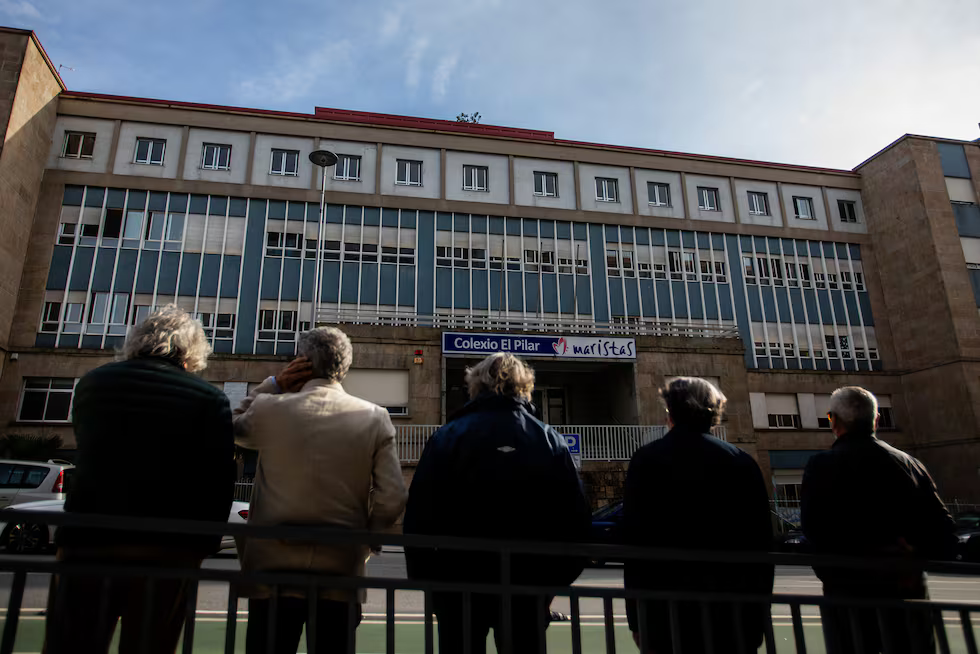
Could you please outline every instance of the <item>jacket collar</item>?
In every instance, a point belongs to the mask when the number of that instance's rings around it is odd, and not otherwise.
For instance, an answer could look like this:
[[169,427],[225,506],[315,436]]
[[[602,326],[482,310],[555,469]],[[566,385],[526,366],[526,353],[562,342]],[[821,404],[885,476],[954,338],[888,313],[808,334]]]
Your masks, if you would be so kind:
[[874,432],[859,432],[848,432],[838,437],[835,441],[832,447],[843,446],[850,444],[862,442],[869,442],[878,440]]
[[340,382],[319,378],[314,378],[305,383],[301,390],[302,391],[307,391],[314,390],[318,388],[324,388],[342,391],[345,392]]
[[699,436],[710,435],[704,433],[699,430],[690,427],[674,425],[663,437],[672,439],[685,438],[692,436]]
[[471,400],[451,416],[449,420],[455,420],[471,413],[482,411],[502,411],[509,412],[518,411],[522,408],[528,413],[533,415],[533,405],[525,400],[510,396],[497,395],[489,392],[484,392]]

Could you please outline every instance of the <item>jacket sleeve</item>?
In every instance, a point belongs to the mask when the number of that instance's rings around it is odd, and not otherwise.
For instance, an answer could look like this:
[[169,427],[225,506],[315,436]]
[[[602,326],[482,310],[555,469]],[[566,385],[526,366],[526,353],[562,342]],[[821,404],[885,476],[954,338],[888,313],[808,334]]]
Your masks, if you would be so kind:
[[[214,399],[203,422],[204,428],[199,435],[199,441],[194,452],[199,479],[198,515],[199,519],[211,522],[227,522],[234,493],[235,471],[231,410],[227,398],[221,395]],[[202,537],[201,542],[206,554],[210,554],[218,550],[221,537]]]
[[828,473],[824,468],[822,456],[818,454],[810,458],[805,467],[801,487],[801,524],[805,538],[817,553],[833,552],[835,548],[832,536],[835,530],[832,508],[834,503],[833,498],[829,496],[831,489],[826,487]]
[[953,558],[957,543],[954,520],[940,497],[934,481],[923,464],[914,459],[917,485],[917,528],[911,544],[919,550],[922,557],[931,560],[948,560]]
[[279,389],[274,377],[269,377],[261,383],[247,395],[233,412],[232,417],[234,429],[234,443],[248,449],[260,449],[262,445],[263,430],[257,426],[257,407],[253,406],[257,398],[263,394],[279,394]]
[[370,530],[382,530],[390,527],[404,510],[408,495],[402,474],[395,441],[395,430],[386,411],[379,408],[378,432],[373,463],[373,484],[372,507],[368,525]]
[[[550,436],[562,445],[553,455],[550,487],[553,491],[552,495],[556,500],[552,506],[555,531],[551,540],[573,542],[587,542],[591,525],[591,510],[576,468],[568,450],[564,445],[564,438],[553,429],[550,429]],[[583,557],[554,557],[547,565],[551,568],[548,581],[557,585],[569,585],[577,579],[585,567],[587,559]]]
[[[438,430],[429,440],[424,448],[411,482],[403,525],[404,534],[431,535],[437,533],[441,504],[439,500],[445,490],[442,475],[445,470],[442,466],[440,443],[442,430]],[[427,548],[405,547],[405,553],[408,577],[416,579],[436,579],[440,570],[437,552]]]

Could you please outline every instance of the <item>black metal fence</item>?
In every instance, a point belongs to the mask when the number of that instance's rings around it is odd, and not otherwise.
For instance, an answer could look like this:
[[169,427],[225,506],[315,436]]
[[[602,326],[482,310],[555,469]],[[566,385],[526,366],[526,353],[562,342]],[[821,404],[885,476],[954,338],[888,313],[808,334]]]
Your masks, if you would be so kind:
[[[384,647],[388,654],[395,653],[399,626],[395,608],[396,593],[415,592],[423,593],[423,652],[433,654],[437,643],[433,598],[437,593],[457,593],[463,618],[463,652],[471,652],[470,638],[476,598],[490,596],[501,605],[497,645],[500,652],[544,651],[545,643],[515,642],[511,608],[519,598],[535,598],[540,605],[552,597],[566,598],[570,607],[570,652],[599,651],[582,637],[584,626],[601,628],[601,648],[608,653],[622,650],[623,617],[613,610],[619,600],[638,600],[641,626],[651,603],[667,610],[672,652],[746,652],[742,641],[721,646],[714,639],[716,607],[727,606],[737,615],[754,607],[763,607],[764,633],[762,648],[769,654],[793,651],[802,654],[825,647],[815,616],[832,610],[851,615],[847,651],[862,652],[878,651],[863,640],[858,612],[874,615],[881,630],[892,630],[882,646],[884,652],[924,651],[908,648],[915,634],[896,633],[888,616],[901,615],[925,617],[940,652],[978,653],[974,622],[980,623],[980,601],[893,600],[828,598],[820,595],[720,593],[632,590],[612,585],[530,586],[511,583],[515,555],[571,556],[610,561],[625,560],[704,565],[721,564],[734,570],[753,564],[809,567],[815,564],[864,571],[918,572],[922,564],[906,560],[822,558],[807,555],[666,550],[592,544],[538,543],[392,535],[304,526],[261,526],[10,511],[2,512],[8,522],[66,525],[111,531],[135,530],[168,534],[222,535],[334,545],[384,545],[493,554],[499,565],[499,583],[465,583],[457,581],[425,581],[396,577],[341,577],[299,572],[244,572],[233,569],[182,567],[9,557],[0,560],[0,572],[13,573],[0,645],[0,654],[15,652],[25,591],[31,575],[56,575],[60,578],[146,579],[148,590],[156,583],[175,579],[187,581],[182,653],[193,653],[198,626],[198,587],[203,581],[228,584],[222,650],[228,654],[242,649],[237,632],[240,593],[249,584],[262,584],[272,589],[273,606],[285,588],[305,590],[310,618],[316,615],[319,594],[328,589],[374,589],[385,594]],[[980,565],[951,562],[930,562],[924,566],[928,572],[980,576]],[[694,607],[701,617],[701,631],[695,643],[680,626],[683,615]],[[601,604],[600,624],[585,621],[581,608],[583,600]],[[317,652],[317,621],[311,619],[306,626],[308,652]],[[641,627],[638,639],[642,651],[650,651],[651,634]],[[141,651],[152,652],[152,635],[141,639]],[[346,651],[357,651],[353,638]],[[776,629],[786,631],[777,643]],[[631,642],[624,651],[637,651]],[[267,638],[270,652],[274,637]]]

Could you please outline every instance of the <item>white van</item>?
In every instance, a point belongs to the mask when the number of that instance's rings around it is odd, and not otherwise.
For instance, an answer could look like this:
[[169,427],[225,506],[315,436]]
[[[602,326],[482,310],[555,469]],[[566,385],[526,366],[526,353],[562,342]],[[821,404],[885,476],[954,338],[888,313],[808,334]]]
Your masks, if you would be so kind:
[[68,462],[55,460],[45,462],[10,460],[0,459],[0,508],[22,503],[46,500],[64,500],[75,467]]

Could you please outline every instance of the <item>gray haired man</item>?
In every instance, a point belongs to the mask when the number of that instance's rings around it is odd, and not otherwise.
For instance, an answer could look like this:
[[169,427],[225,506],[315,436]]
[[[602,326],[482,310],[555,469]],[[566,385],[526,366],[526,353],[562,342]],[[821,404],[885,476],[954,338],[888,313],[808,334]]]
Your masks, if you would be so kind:
[[[805,469],[802,488],[802,527],[815,553],[845,556],[898,556],[920,561],[949,558],[956,543],[953,520],[939,497],[934,482],[921,462],[875,437],[878,421],[878,403],[873,395],[861,387],[843,387],[831,395],[829,418],[836,441],[830,450],[812,456]],[[930,613],[895,610],[851,609],[840,607],[823,607],[822,616],[828,653],[873,652],[915,653],[935,651]],[[909,572],[870,571],[814,566],[827,597],[887,599],[924,599],[928,596],[921,567]]]
[[[346,335],[336,328],[322,326],[299,335],[297,358],[275,378],[270,377],[253,391],[234,412],[235,441],[241,446],[259,451],[259,460],[248,522],[263,525],[305,525],[380,530],[390,527],[401,513],[408,498],[395,448],[395,432],[385,408],[346,394],[341,384],[352,362],[352,346]],[[241,553],[243,571],[306,571],[344,576],[364,575],[368,547],[319,545],[315,543],[248,538]],[[270,588],[254,587],[244,592],[250,598],[246,653],[266,652],[270,626],[274,625],[275,653],[296,652],[308,611],[306,589],[284,589],[274,603]],[[322,588],[319,594],[315,652],[344,651],[360,615],[357,593],[340,589]]]

